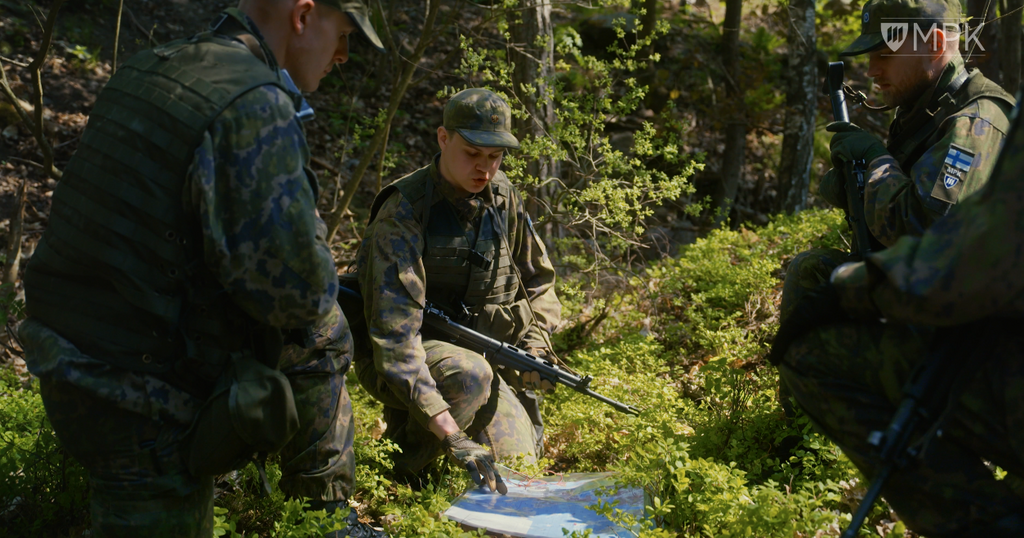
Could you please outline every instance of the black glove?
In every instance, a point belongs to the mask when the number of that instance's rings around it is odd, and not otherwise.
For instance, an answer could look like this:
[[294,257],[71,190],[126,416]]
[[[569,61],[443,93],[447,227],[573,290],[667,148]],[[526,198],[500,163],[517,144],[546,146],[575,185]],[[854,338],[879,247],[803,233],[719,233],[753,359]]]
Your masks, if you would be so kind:
[[862,159],[868,164],[876,158],[889,153],[885,145],[875,136],[867,132],[858,126],[848,122],[832,122],[825,127],[827,131],[835,133],[830,142],[831,161],[834,167],[839,168],[846,163]]
[[831,168],[822,178],[818,187],[818,195],[831,205],[836,208],[844,210],[848,210],[846,187],[846,175],[836,168]]
[[445,436],[443,443],[449,455],[464,465],[470,476],[477,485],[482,485],[484,478],[492,492],[496,491],[503,495],[507,494],[507,488],[500,476],[495,470],[495,465],[489,451],[469,438],[462,430]]
[[772,344],[768,359],[771,364],[778,365],[792,343],[798,338],[807,332],[820,326],[846,321],[850,319],[841,305],[839,296],[836,290],[829,282],[820,285],[801,297],[779,329]]

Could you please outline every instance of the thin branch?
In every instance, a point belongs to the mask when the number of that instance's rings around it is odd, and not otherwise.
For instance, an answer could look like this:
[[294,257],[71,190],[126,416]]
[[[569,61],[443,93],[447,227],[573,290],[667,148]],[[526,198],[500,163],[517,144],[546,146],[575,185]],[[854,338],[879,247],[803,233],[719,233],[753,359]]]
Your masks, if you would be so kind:
[[8,99],[12,104],[22,121],[25,122],[34,132],[34,126],[31,118],[28,113],[21,104],[21,100],[17,98],[10,86],[7,76],[2,63],[0,63],[0,87]]
[[40,169],[44,169],[43,165],[34,161],[13,156],[9,156],[4,159],[29,165],[36,167]]
[[117,59],[122,17],[124,0],[120,0],[117,14],[115,32],[111,70],[112,75],[117,72]]
[[440,0],[430,0],[427,14],[417,47],[407,61],[410,63],[404,67],[401,77],[397,82],[392,91],[383,126],[376,131],[354,172],[344,186],[344,194],[338,205],[326,220],[328,227],[327,243],[331,242],[340,225],[342,216],[348,208],[366,171],[370,165],[376,152],[382,148],[390,124],[408,88],[413,74],[419,61],[427,47],[431,44],[436,37],[434,26],[440,6]]
[[33,125],[34,135],[44,158],[43,166],[48,175],[59,180],[63,173],[54,167],[54,155],[53,150],[45,136],[43,114],[44,110],[43,101],[42,71],[51,46],[56,18],[59,10],[65,0],[55,0],[45,22],[44,33],[36,59],[30,64],[29,68],[32,72],[34,91],[35,120]]
[[149,41],[150,47],[154,47],[159,44],[153,39],[152,30],[147,31],[138,21],[130,8],[126,8],[125,11],[128,15],[133,24],[143,35],[147,35]]
[[19,67],[25,68],[29,67],[29,64],[19,62],[15,60],[0,56],[0,60],[5,61]]
[[12,283],[17,280],[22,250],[22,235],[27,194],[28,178],[24,177],[18,189],[15,204],[15,213],[11,219],[8,231],[6,255],[6,264],[4,268],[2,283]]

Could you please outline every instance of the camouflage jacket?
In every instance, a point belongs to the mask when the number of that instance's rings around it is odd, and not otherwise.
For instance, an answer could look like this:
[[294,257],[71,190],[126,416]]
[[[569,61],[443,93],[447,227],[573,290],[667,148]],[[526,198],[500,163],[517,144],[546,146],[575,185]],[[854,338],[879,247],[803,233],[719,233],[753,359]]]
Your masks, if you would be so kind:
[[[865,179],[865,219],[870,232],[887,247],[905,234],[920,235],[937,219],[944,215],[952,205],[981,189],[991,172],[1009,126],[1009,104],[992,98],[983,97],[972,101],[965,107],[946,118],[928,138],[930,145],[918,159],[901,164],[892,154],[882,155],[869,163]],[[891,147],[894,138],[899,136],[903,127],[913,122],[914,118],[936,108],[938,99],[929,91],[912,110],[900,109],[890,128],[890,151],[896,153],[898,148]],[[962,58],[958,55],[947,66],[935,88],[944,88],[965,69]],[[981,77],[980,72],[971,77]]]
[[[186,212],[194,216],[203,235],[203,261],[234,302],[253,320],[275,327],[308,327],[332,314],[336,304],[337,276],[333,257],[324,239],[326,227],[315,211],[316,192],[315,177],[307,168],[309,152],[293,98],[276,86],[262,86],[243,94],[215,119],[194,153],[182,197]],[[49,376],[72,383],[129,410],[187,423],[202,401],[152,375],[122,371],[76,350],[73,344],[51,328],[30,318],[18,330],[26,344],[30,368],[37,377]],[[277,68],[273,58],[266,59],[271,68]]]
[[888,249],[871,254],[865,262],[841,266],[832,277],[846,311],[859,316],[883,317],[892,322],[941,326],[958,325],[991,316],[1022,316],[1024,310],[1024,217],[1024,136],[1019,116],[991,179],[980,192],[959,204],[919,237],[905,236]]
[[[398,401],[406,405],[415,419],[423,425],[431,417],[449,408],[438,390],[426,364],[420,332],[427,285],[421,254],[423,250],[423,234],[413,206],[397,190],[383,204],[367,229],[357,257],[361,292],[366,301],[365,310],[373,351],[374,366]],[[551,332],[559,322],[561,306],[554,289],[555,273],[544,246],[534,230],[521,198],[517,194],[508,218],[508,242],[540,326],[531,327],[525,339],[533,345],[543,347],[540,331]],[[468,230],[476,229],[487,206],[493,202],[489,188],[470,198],[460,198],[450,184],[440,176],[436,156],[428,172],[437,190],[453,203],[464,227]]]

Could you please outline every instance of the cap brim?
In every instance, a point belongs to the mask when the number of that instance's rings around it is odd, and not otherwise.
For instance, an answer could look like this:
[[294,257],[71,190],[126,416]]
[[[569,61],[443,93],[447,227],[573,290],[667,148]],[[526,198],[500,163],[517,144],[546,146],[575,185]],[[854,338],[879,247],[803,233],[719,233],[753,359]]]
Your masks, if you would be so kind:
[[375,31],[367,16],[363,13],[352,11],[345,11],[345,12],[372,46],[380,52],[385,52],[386,50]]
[[481,147],[498,147],[514,149],[518,149],[520,144],[517,138],[511,134],[506,132],[483,131],[462,129],[455,129],[467,142],[473,145]]
[[855,56],[871,52],[886,45],[881,34],[861,34],[855,41],[839,54],[839,56]]

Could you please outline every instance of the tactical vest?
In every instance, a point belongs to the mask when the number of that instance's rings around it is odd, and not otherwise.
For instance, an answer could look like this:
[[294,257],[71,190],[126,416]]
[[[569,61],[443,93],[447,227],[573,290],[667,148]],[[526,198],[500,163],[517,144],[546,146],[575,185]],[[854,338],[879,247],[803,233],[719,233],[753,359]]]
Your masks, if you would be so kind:
[[[1012,109],[1016,104],[1015,99],[998,85],[984,77],[979,70],[975,68],[957,88],[949,88],[937,99],[933,99],[930,107],[917,113],[915,117],[909,118],[902,130],[894,136],[890,133],[890,139],[887,147],[889,151],[899,163],[902,170],[908,171],[927,150],[936,143],[938,131],[944,121],[977,100],[984,98],[1005,102]],[[996,127],[1006,133],[1009,128],[1009,121],[1005,117]],[[990,121],[997,122],[995,118],[984,118]]]
[[195,215],[187,214],[182,201],[185,180],[195,151],[209,126],[237,97],[257,87],[272,84],[286,91],[276,71],[259,60],[243,45],[208,32],[137,54],[119,68],[99,97],[78,148],[53,195],[49,225],[27,267],[25,280],[28,313],[56,330],[86,354],[125,369],[183,377],[214,378],[232,353],[253,352],[254,322],[232,303],[203,264],[203,243]]
[[[489,184],[494,200],[493,206],[482,215],[472,230],[465,230],[451,202],[433,188],[433,181],[444,181],[432,173],[433,166],[427,166],[389,185],[378,194],[371,209],[370,222],[372,222],[383,203],[396,189],[414,208],[420,225],[424,230],[424,251],[422,256],[426,277],[426,296],[428,301],[454,312],[461,312],[462,305],[466,306],[471,314],[478,313],[484,305],[495,304],[507,305],[515,301],[519,285],[508,243],[507,220],[513,195],[512,186],[504,174],[499,171]],[[431,204],[426,202],[429,193]]]

